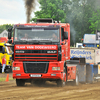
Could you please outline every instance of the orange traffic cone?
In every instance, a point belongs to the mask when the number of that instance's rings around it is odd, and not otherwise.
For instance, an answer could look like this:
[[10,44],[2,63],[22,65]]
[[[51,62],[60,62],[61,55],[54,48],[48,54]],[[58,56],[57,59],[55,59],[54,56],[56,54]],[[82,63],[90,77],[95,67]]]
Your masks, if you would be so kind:
[[7,74],[6,81],[7,83],[9,80],[9,74]]

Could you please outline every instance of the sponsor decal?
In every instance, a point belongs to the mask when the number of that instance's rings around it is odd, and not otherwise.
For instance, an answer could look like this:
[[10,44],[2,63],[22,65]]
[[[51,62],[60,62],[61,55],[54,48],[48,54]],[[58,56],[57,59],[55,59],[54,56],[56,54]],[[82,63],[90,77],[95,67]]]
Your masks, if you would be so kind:
[[71,53],[70,57],[72,58],[76,57],[79,58],[83,58],[83,57],[87,59],[85,60],[93,60],[93,57],[92,52],[94,51],[88,50],[71,50],[71,51],[70,55]]
[[17,45],[16,44],[15,49],[38,49],[36,50],[41,49],[47,49],[52,50],[57,49],[57,46],[55,45],[47,46],[49,45],[43,45],[45,46],[39,45],[24,45],[26,46],[22,45]]
[[57,53],[57,51],[47,51],[47,53]]
[[21,51],[17,50],[16,53],[24,53],[24,51],[20,50]]
[[71,54],[75,54],[79,55],[82,54],[86,54],[90,55],[91,53],[91,51],[81,50],[71,50]]
[[25,46],[17,46],[14,48],[19,49],[25,49]]

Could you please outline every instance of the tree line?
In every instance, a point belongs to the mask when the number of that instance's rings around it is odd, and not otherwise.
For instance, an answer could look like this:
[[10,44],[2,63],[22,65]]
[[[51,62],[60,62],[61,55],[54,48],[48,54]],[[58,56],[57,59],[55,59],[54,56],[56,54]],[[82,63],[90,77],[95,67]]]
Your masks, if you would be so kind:
[[0,25],[0,35],[4,30],[8,30],[9,27],[13,27],[13,25],[11,24],[2,24],[4,25]]

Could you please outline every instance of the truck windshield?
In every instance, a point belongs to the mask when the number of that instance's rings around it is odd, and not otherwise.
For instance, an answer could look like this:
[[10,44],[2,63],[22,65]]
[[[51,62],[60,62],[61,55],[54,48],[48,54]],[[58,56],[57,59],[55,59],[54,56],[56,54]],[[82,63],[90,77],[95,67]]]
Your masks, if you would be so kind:
[[31,41],[32,41],[35,42],[33,41],[38,42],[51,42],[49,41],[54,42],[59,42],[59,29],[57,28],[16,28],[15,30],[14,39],[15,43],[17,40],[17,42],[21,42],[28,41],[26,42]]

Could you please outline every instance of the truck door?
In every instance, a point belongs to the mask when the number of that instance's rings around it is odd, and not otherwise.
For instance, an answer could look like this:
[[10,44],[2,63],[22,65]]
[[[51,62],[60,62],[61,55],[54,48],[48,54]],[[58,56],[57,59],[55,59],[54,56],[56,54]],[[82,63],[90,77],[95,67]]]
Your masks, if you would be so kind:
[[67,54],[67,40],[64,39],[64,32],[65,28],[61,28],[61,39],[62,43],[61,41],[62,47],[62,60],[66,60]]

